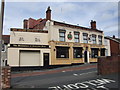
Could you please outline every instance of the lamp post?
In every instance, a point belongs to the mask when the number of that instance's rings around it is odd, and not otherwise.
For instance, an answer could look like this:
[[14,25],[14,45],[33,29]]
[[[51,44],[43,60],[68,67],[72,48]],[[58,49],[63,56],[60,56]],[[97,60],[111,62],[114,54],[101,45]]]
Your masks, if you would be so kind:
[[[1,0],[0,15],[0,70],[1,72],[2,70],[1,65],[2,61],[1,57],[2,47],[2,37],[3,29],[3,25],[4,13],[4,0]],[[1,78],[0,76],[1,79],[0,80],[1,80],[2,80],[2,76],[0,71],[0,73]],[[2,82],[0,85],[1,89],[2,87]],[[0,81],[0,82],[1,82],[1,81]]]

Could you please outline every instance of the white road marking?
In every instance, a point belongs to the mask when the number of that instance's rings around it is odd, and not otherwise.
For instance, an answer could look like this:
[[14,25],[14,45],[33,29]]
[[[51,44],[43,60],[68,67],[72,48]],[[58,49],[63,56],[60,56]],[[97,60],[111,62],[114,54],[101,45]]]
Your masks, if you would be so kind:
[[[66,84],[59,86],[55,86],[49,87],[47,88],[54,90],[52,89],[57,90],[74,90],[78,89],[83,90],[81,89],[90,90],[96,90],[100,89],[100,90],[104,89],[105,90],[109,90],[109,88],[107,87],[105,87],[105,85],[110,83],[114,83],[116,81],[112,80],[103,78],[101,79],[89,80],[88,82],[88,80],[83,82],[71,83],[67,85],[64,85]],[[86,74],[91,73],[93,72],[89,72]],[[95,70],[94,72],[96,72]],[[94,82],[93,83],[93,81],[94,81]],[[104,83],[103,84],[103,82],[104,82]],[[102,86],[99,86],[100,85]]]
[[78,76],[78,74],[73,74],[74,76]]
[[91,71],[93,72],[82,73],[78,75],[82,75],[91,73],[98,72],[96,71]]
[[83,75],[96,72],[98,71],[93,71],[91,72],[84,73],[78,74],[73,74],[74,76]]

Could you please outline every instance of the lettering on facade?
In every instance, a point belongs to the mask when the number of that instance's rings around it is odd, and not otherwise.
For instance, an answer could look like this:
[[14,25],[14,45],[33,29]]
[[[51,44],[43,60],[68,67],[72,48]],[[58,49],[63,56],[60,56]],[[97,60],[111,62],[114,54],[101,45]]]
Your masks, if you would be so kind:
[[40,39],[39,38],[35,38],[35,42],[40,42]]
[[[113,83],[116,81],[108,79],[101,78],[103,79],[99,79],[87,81],[79,83],[78,81],[78,83],[65,85],[59,86],[48,87],[48,89],[55,90],[72,90],[81,89],[85,89],[89,88],[89,90],[99,90],[100,89],[105,90],[109,90],[109,88],[105,87],[105,84]],[[91,88],[91,86],[92,86],[92,87]]]
[[20,48],[18,47],[22,48],[20,47],[25,48],[49,48],[49,46],[47,45],[30,45],[18,44],[11,44],[10,47],[15,47]]
[[24,41],[24,39],[25,38],[21,37],[20,36],[19,41]]
[[56,42],[56,45],[69,45],[69,43],[60,42]]
[[[40,42],[40,38],[35,38],[35,40],[34,38],[35,42]],[[21,37],[20,36],[19,41],[25,41],[23,37]]]
[[81,44],[79,43],[75,43],[72,45],[77,46],[81,46]]

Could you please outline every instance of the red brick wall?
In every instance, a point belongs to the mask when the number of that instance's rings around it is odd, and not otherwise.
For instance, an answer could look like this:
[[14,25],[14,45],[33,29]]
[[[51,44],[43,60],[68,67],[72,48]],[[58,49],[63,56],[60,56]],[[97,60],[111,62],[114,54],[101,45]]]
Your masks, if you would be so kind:
[[120,70],[118,69],[120,66],[119,67],[120,63],[120,56],[115,55],[115,56],[101,57],[98,58],[98,73],[99,75],[103,75],[107,74],[116,73],[120,72]]
[[2,67],[2,88],[6,89],[4,88],[10,88],[11,75],[11,68],[9,67]]
[[91,24],[90,22],[91,26],[91,29],[96,29],[96,21],[91,20]]
[[119,55],[119,43],[116,42],[112,40],[110,40],[110,48],[112,57],[114,55]]

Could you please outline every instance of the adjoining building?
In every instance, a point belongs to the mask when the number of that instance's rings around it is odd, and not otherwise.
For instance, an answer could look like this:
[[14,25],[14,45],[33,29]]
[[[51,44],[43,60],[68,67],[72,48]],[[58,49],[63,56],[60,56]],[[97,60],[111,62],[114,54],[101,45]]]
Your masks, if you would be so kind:
[[111,56],[111,52],[110,41],[108,38],[104,37],[104,41],[105,49],[105,56]]
[[110,46],[110,52],[111,56],[118,55],[120,55],[120,38],[116,38],[114,34],[113,37],[107,36],[106,35],[105,39],[109,40]]
[[7,51],[10,41],[10,35],[2,35],[2,45],[1,58],[1,66],[6,66],[7,64]]
[[26,18],[24,21],[23,29],[11,28],[10,35],[10,46],[8,50],[8,63],[9,65],[14,67],[31,66],[38,66],[57,65],[67,65],[84,63],[97,62],[97,57],[100,56],[105,56],[104,34],[103,31],[97,29],[96,26],[96,21],[91,20],[90,24],[91,26],[90,28],[84,27],[81,26],[68,24],[64,22],[59,22],[51,19],[51,10],[49,6],[46,12],[46,17],[45,19],[41,19],[41,18],[37,20],[30,18],[27,20]]

